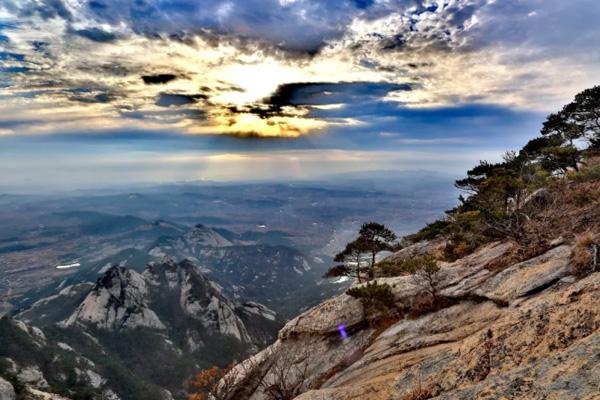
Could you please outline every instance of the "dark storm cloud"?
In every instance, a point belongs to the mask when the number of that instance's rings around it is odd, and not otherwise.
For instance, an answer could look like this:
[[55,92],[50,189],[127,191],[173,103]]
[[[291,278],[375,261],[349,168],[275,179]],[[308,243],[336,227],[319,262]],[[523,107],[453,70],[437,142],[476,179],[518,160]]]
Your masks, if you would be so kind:
[[88,73],[92,75],[97,74],[97,76],[106,77],[125,77],[131,74],[136,70],[135,66],[128,65],[124,65],[117,61],[109,62],[102,63],[94,62],[94,60],[86,60],[85,62],[81,62],[76,67],[79,71]]
[[103,30],[98,28],[90,28],[86,29],[76,30],[71,30],[71,33],[93,41],[103,43],[107,43],[116,41],[118,37],[114,34]]
[[484,11],[490,2],[489,0],[457,0],[452,2],[434,3],[419,1],[396,1],[382,6],[379,13],[365,14],[366,20],[393,12],[400,12],[403,18],[402,23],[393,26],[394,29],[389,30],[384,33],[378,32],[370,32],[362,39],[349,46],[357,52],[374,49],[384,52],[397,52],[429,49],[433,51],[466,50],[472,49],[471,43],[463,40],[467,27],[467,22],[480,13]]
[[409,91],[413,88],[408,84],[398,84],[382,82],[341,82],[337,83],[307,82],[280,85],[273,95],[267,99],[266,103],[277,107],[288,105],[321,105],[347,103],[351,102],[357,98],[379,98],[384,96],[393,91]]
[[159,74],[155,75],[146,75],[142,76],[142,80],[143,80],[145,84],[150,85],[165,84],[174,80],[177,79],[177,76],[173,74]]
[[180,94],[160,93],[158,98],[155,104],[161,107],[182,106],[196,103],[200,100],[207,100],[208,96],[201,94],[195,94],[191,95],[185,94]]
[[145,120],[150,120],[161,123],[171,123],[178,122],[184,119],[195,120],[206,120],[206,113],[202,110],[194,109],[170,108],[169,109],[156,111],[142,111],[144,110],[134,111],[124,110],[120,112],[122,116],[132,119]]
[[91,104],[96,103],[110,103],[117,97],[109,93],[101,93],[99,94],[93,94],[89,96],[81,96],[81,95],[69,97],[69,100],[74,101],[78,101],[78,102]]
[[[529,42],[552,47],[573,41],[584,48],[592,48],[595,36],[589,32],[592,27],[597,27],[600,9],[596,0],[577,0],[576,4],[559,0],[466,0],[440,1],[412,0],[390,0],[379,2],[372,0],[299,0],[287,2],[276,0],[237,0],[225,1],[201,0],[86,0],[76,5],[69,5],[63,0],[4,0],[2,6],[10,12],[22,17],[36,15],[46,19],[61,18],[71,23],[85,21],[87,26],[97,27],[75,30],[82,36],[94,41],[103,42],[114,40],[116,34],[104,31],[99,26],[108,25],[129,30],[148,37],[175,40],[191,44],[198,34],[214,45],[224,42],[243,48],[281,51],[286,57],[296,54],[312,56],[317,53],[330,41],[341,38],[348,33],[351,22],[357,20],[372,21],[392,15],[402,16],[388,29],[374,28],[363,37],[347,44],[349,48],[359,52],[376,48],[383,52],[400,51],[428,48],[440,51],[461,49],[466,51],[505,42],[510,44],[519,43],[524,37]],[[469,24],[476,15],[478,24]],[[588,32],[580,31],[585,26]]]
[[[252,113],[263,118],[287,116],[323,119],[337,129],[348,119],[361,121],[344,129],[394,130],[388,122],[419,118],[419,113],[404,114],[402,103],[383,100],[392,91],[420,90],[410,98],[420,105],[482,103],[515,104],[531,109],[562,95],[575,86],[574,81],[600,62],[597,40],[600,35],[600,8],[596,0],[567,2],[560,0],[299,0],[291,1],[269,0],[0,0],[0,13],[20,22],[0,22],[0,57],[1,87],[11,86],[11,96],[38,98],[55,96],[69,107],[68,100],[80,103],[111,103],[123,117],[175,122],[187,119],[213,118],[226,126],[233,113]],[[255,63],[258,71],[262,62],[290,69],[290,79],[322,80],[357,79],[382,81],[329,83],[301,82],[283,84],[269,97],[231,96],[226,92],[255,90],[236,69],[241,87],[226,86],[231,77],[220,69],[231,64],[242,69]],[[571,83],[562,73],[562,64],[552,61],[561,56],[569,57]],[[489,61],[490,73],[482,76],[474,65],[485,68]],[[421,87],[384,82],[424,82]],[[208,44],[225,46],[211,49],[207,58],[202,55]],[[185,79],[189,85],[166,85],[177,79]],[[68,91],[81,85],[91,91],[78,93]],[[534,59],[545,63],[518,68]],[[285,82],[286,71],[276,81]],[[109,107],[89,107],[93,109],[113,110]],[[193,110],[201,104],[205,111]],[[309,74],[299,73],[305,66]],[[259,121],[261,126],[274,121]],[[332,64],[321,68],[331,58]],[[107,119],[119,114],[111,112]]]
[[42,41],[36,40],[31,42],[31,45],[34,52],[39,53],[43,53],[47,54],[47,49],[50,43]]
[[284,107],[305,107],[347,104],[351,103],[378,100],[395,91],[412,91],[411,85],[382,82],[340,82],[336,83],[318,82],[299,82],[280,85],[272,95],[260,102],[243,109],[235,107],[230,108],[232,112],[248,112],[256,114],[262,118],[266,118],[277,115],[286,115]]

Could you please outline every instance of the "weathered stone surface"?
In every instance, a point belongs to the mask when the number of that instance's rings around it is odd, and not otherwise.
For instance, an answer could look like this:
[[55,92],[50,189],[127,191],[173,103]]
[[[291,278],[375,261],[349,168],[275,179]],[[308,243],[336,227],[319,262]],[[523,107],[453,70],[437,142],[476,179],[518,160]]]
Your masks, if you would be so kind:
[[491,302],[463,304],[409,322],[401,321],[381,334],[365,352],[365,356],[355,364],[334,376],[319,389],[305,393],[297,398],[302,400],[317,399],[403,399],[420,385],[434,399],[575,399],[594,398],[598,393],[600,378],[597,355],[600,351],[600,312],[594,305],[600,297],[600,274],[596,274],[563,289],[553,289],[525,301],[517,307],[498,308]]
[[0,377],[0,400],[15,400],[16,398],[16,394],[14,389],[11,383]]
[[100,328],[115,330],[124,328],[129,329],[139,327],[144,327],[163,330],[165,327],[153,310],[148,307],[148,286],[142,275],[134,271],[120,267],[113,267],[100,279],[92,291],[70,317],[65,321],[65,325],[70,326],[81,322],[93,324]]
[[70,400],[69,398],[52,393],[46,392],[33,388],[27,388],[27,393],[24,400]]
[[268,320],[275,321],[277,317],[276,312],[262,304],[250,301],[248,301],[242,304],[242,311],[248,314],[257,315]]
[[[364,349],[371,343],[376,334],[375,329],[364,329],[344,339],[339,335],[322,335],[304,336],[299,339],[293,339],[279,340],[271,346],[254,357],[251,361],[251,371],[262,375],[265,381],[276,381],[282,373],[286,375],[287,382],[286,386],[301,385],[305,391],[313,385],[319,385],[326,380],[336,371],[351,365],[362,357]],[[254,400],[265,400],[269,399],[260,389],[240,398],[248,398]],[[296,371],[307,369],[307,380],[299,380]],[[288,365],[294,366],[286,370]]]
[[20,383],[26,385],[30,385],[39,388],[45,388],[49,386],[41,370],[36,366],[28,366],[18,371],[17,378]]
[[428,240],[420,241],[416,243],[410,245],[394,253],[386,258],[387,261],[399,261],[404,259],[427,254],[436,253],[444,247],[446,242],[442,239],[436,239],[434,240]]
[[320,335],[328,334],[338,331],[339,324],[343,323],[346,327],[350,327],[363,321],[364,316],[360,301],[345,294],[343,294],[324,302],[314,308],[309,310],[287,323],[279,332],[279,338],[283,340],[289,337],[305,334]]
[[[286,326],[278,342],[261,354],[262,373],[273,373],[266,364],[283,354],[293,358],[308,354],[309,373],[298,400],[405,400],[419,389],[431,399],[586,399],[600,398],[600,369],[598,359],[600,350],[600,272],[581,280],[567,279],[570,247],[562,245],[538,257],[509,267],[499,272],[486,267],[493,261],[508,254],[511,245],[495,243],[464,259],[443,266],[442,282],[445,294],[455,299],[455,305],[412,319],[402,319],[383,330],[368,329],[360,320],[359,305],[346,296],[340,296],[316,307]],[[406,297],[401,292],[408,290],[414,297],[422,294],[411,290],[409,276],[377,280],[395,285],[394,291],[397,299]],[[333,340],[341,315],[355,328],[346,341]],[[257,388],[245,398],[261,400],[265,397]]]
[[450,297],[462,297],[470,295],[478,287],[495,273],[488,266],[494,262],[508,255],[514,246],[510,243],[495,242],[486,246],[472,254],[456,261],[442,266],[442,280],[441,285],[442,289],[441,294]]
[[[291,335],[312,334],[328,334],[332,332],[337,332],[339,324],[343,323],[347,328],[362,323],[364,319],[364,315],[360,301],[343,294],[326,301],[302,314],[291,321],[281,330],[279,335],[280,339],[285,339]],[[470,294],[488,278],[494,274],[485,268],[491,262],[507,254],[512,248],[512,244],[496,242],[483,248],[472,255],[454,263],[443,265],[440,275],[440,287],[444,288],[442,294],[448,296],[466,296]],[[397,277],[385,278],[377,278],[376,281],[381,284],[387,284],[391,286],[396,302],[404,304],[410,303],[418,296],[424,293],[424,289],[417,284],[411,275]]]
[[524,296],[548,285],[556,282],[561,278],[568,274],[571,250],[570,246],[564,245],[551,250],[540,256],[523,262],[510,267],[502,271],[493,277],[487,280],[474,291],[475,294],[492,299],[507,302],[511,302],[520,297]]

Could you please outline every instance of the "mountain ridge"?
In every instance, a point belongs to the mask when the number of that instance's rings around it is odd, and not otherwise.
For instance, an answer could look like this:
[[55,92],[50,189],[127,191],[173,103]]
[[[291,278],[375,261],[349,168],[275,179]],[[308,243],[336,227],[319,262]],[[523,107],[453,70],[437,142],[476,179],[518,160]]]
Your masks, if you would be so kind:
[[[187,260],[177,262],[167,257],[161,261],[149,264],[143,272],[115,265],[103,273],[93,285],[86,283],[65,287],[59,293],[38,301],[12,318],[6,317],[0,321],[1,334],[13,343],[0,351],[0,376],[10,377],[21,394],[33,390],[50,391],[70,398],[88,395],[116,399],[147,399],[168,400],[172,398],[183,398],[185,383],[196,369],[212,363],[226,363],[255,351],[271,341],[281,323],[275,312],[256,302],[241,302],[227,298],[220,286],[214,282],[195,264]],[[55,360],[60,367],[55,368],[46,360]]]

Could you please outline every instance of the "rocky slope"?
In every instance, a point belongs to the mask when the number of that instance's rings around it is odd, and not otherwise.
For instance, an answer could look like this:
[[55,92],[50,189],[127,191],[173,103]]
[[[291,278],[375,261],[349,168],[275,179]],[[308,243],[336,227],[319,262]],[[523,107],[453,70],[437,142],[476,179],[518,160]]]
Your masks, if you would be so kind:
[[[458,261],[444,264],[441,271],[441,294],[445,299],[445,307],[416,317],[396,318],[374,326],[366,322],[361,302],[344,294],[323,303],[292,320],[279,333],[278,340],[268,348],[240,365],[233,372],[241,382],[233,398],[258,400],[267,399],[265,382],[277,383],[278,377],[286,373],[286,388],[298,387],[296,400],[443,399],[596,399],[600,390],[600,370],[597,359],[600,349],[600,315],[597,304],[600,293],[600,272],[579,280],[570,275],[571,246],[558,240],[547,253],[500,269],[498,261],[506,261],[513,246],[508,243],[493,243]],[[397,304],[413,304],[424,296],[423,290],[411,276],[377,279],[391,285]],[[429,251],[436,244],[420,243],[400,252],[395,257]],[[264,384],[257,385],[257,376]]]
[[[62,395],[80,397],[86,393],[93,398],[106,397],[108,393],[123,399],[161,399],[180,398],[184,396],[185,381],[201,368],[215,364],[223,365],[265,346],[273,340],[280,323],[275,312],[258,303],[233,301],[225,295],[219,285],[207,278],[199,267],[188,261],[176,262],[165,258],[162,262],[151,264],[141,273],[117,265],[109,269],[100,277],[95,285],[81,284],[64,288],[58,293],[35,303],[32,307],[16,315],[16,319],[6,318],[0,321],[0,336],[11,345],[0,348],[0,376],[10,380],[21,395],[29,390],[53,391]],[[33,381],[22,377],[33,371],[38,380]]]

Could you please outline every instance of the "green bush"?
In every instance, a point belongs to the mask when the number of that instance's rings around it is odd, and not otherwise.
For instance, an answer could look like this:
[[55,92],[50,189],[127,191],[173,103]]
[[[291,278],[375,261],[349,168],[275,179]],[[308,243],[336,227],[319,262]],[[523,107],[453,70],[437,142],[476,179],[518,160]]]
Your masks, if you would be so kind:
[[599,158],[588,161],[587,165],[579,171],[573,174],[572,176],[575,181],[581,182],[600,181],[600,159]]
[[378,272],[378,276],[387,277],[394,277],[404,275],[408,272],[405,268],[404,265],[405,260],[384,260],[377,264]]
[[411,274],[414,274],[421,270],[428,270],[439,269],[436,258],[430,254],[423,255],[418,255],[397,260],[384,260],[377,265],[380,270],[380,276],[389,277],[393,277]]
[[573,194],[573,199],[576,205],[582,207],[593,203],[597,201],[600,197],[600,193],[597,191],[590,188],[583,188],[576,190]]
[[428,224],[418,232],[407,236],[406,239],[414,243],[424,240],[432,240],[443,234],[449,226],[451,222],[445,219],[441,219]]
[[362,286],[350,288],[346,292],[348,295],[361,300],[367,317],[373,319],[387,314],[395,310],[395,304],[391,286],[387,284],[379,284],[375,281],[369,282]]

